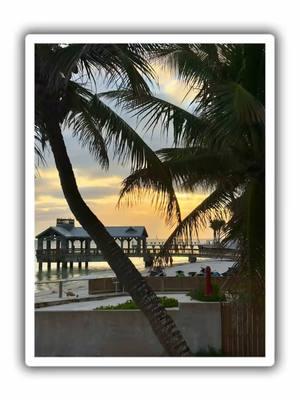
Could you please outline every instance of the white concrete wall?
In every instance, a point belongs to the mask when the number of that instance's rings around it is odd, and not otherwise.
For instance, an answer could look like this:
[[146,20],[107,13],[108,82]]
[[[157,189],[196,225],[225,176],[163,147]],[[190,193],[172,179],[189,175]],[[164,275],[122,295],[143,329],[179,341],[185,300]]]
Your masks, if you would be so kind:
[[[35,311],[35,346],[36,356],[164,356],[164,351],[143,314],[138,310],[117,310],[113,311]],[[169,310],[169,314],[173,317],[175,321],[193,352],[197,352],[201,349],[207,349],[209,345],[217,350],[221,350],[221,312],[219,303],[181,303],[179,309]]]

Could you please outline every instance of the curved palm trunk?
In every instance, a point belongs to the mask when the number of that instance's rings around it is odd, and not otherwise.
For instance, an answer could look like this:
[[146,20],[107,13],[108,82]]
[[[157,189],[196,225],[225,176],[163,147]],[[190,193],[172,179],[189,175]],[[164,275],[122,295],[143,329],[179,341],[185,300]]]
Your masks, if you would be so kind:
[[48,120],[47,125],[50,145],[53,153],[61,184],[64,195],[73,214],[95,242],[100,249],[103,255],[121,283],[122,283],[133,299],[140,308],[149,321],[154,332],[169,356],[191,356],[190,351],[183,337],[172,319],[167,313],[165,309],[161,306],[155,293],[148,285],[129,259],[122,251],[115,241],[109,234],[102,223],[98,219],[89,208],[82,198],[79,192],[76,181],[63,139],[59,124],[52,120]]

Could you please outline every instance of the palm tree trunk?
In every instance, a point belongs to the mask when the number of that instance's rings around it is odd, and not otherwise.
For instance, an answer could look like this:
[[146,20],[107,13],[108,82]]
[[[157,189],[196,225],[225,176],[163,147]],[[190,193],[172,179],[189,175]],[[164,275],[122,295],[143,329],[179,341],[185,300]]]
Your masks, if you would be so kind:
[[218,245],[220,242],[220,232],[219,228],[216,232],[216,238]]
[[92,212],[82,198],[79,192],[71,163],[69,159],[62,135],[59,123],[54,120],[49,118],[47,122],[47,129],[50,145],[52,150],[59,175],[62,189],[67,202],[71,210],[75,217],[95,242],[100,249],[104,257],[122,284],[147,318],[154,332],[169,356],[190,356],[191,353],[183,337],[172,319],[160,304],[156,295],[143,278],[132,263],[109,234],[104,226]]

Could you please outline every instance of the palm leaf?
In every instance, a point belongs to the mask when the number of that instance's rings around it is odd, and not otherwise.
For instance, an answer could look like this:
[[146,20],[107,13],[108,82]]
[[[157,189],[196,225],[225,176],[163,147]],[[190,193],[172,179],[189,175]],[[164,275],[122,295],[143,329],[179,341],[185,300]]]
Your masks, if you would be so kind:
[[220,185],[204,200],[191,212],[190,212],[174,230],[166,241],[162,250],[162,253],[166,252],[172,244],[176,238],[181,238],[190,239],[194,236],[198,236],[200,228],[205,228],[211,219],[227,219],[227,210],[232,198],[232,194],[236,188],[231,181]]
[[213,151],[204,145],[203,148],[199,147],[194,147],[167,149],[160,149],[157,153],[171,173],[174,182],[179,190],[194,191],[200,188],[207,190],[211,189],[219,183],[230,178],[233,182],[242,184],[248,169],[248,165],[245,159],[238,159],[233,152],[229,149],[221,151]]
[[61,87],[63,80],[67,84],[72,77],[86,75],[88,80],[95,83],[95,74],[101,72],[105,75],[109,84],[115,83],[120,86],[129,87],[137,94],[149,91],[145,78],[149,80],[154,79],[155,74],[151,66],[145,57],[145,53],[140,46],[138,48],[129,44],[71,44],[63,46],[56,46],[52,53],[52,57],[47,57],[48,63],[44,69],[52,72],[49,77],[49,84],[56,90]]
[[120,162],[125,163],[130,160],[133,169],[147,168],[154,173],[160,183],[160,196],[164,190],[165,196],[162,201],[157,202],[157,206],[163,208],[163,204],[167,204],[167,221],[171,222],[173,218],[180,222],[180,210],[172,184],[172,178],[168,170],[157,156],[132,127],[131,127],[115,112],[100,100],[97,95],[93,95],[86,89],[84,89],[79,85],[72,83],[72,90],[79,90],[82,96],[75,96],[75,100],[72,104],[73,111],[69,115],[67,121],[67,125],[74,130],[74,133],[83,145],[88,147],[91,152],[102,166],[108,166],[108,160],[106,150],[106,146],[112,146],[114,150],[114,155]]
[[120,106],[122,110],[137,118],[140,123],[144,123],[144,129],[153,131],[160,126],[162,133],[167,133],[172,127],[174,138],[174,145],[176,146],[182,141],[183,143],[187,142],[191,143],[196,137],[199,142],[201,137],[204,139],[207,132],[208,126],[207,122],[202,118],[198,117],[192,113],[167,101],[154,96],[150,94],[146,94],[141,96],[137,96],[130,90],[120,90],[101,93],[99,96],[107,99],[116,101],[116,106]]
[[72,127],[75,134],[87,144],[89,136],[93,142],[95,135],[100,135],[103,139],[99,144],[113,147],[114,155],[120,162],[125,163],[131,161],[132,168],[136,169],[150,166],[153,168],[160,167],[161,164],[157,156],[132,127],[105,103],[101,101],[97,95],[93,95],[90,91],[73,82],[70,85],[71,90],[76,92],[79,96],[74,96],[70,95],[69,104],[71,111],[66,120],[67,126]]
[[119,208],[124,203],[128,206],[132,206],[143,199],[148,198],[160,214],[165,217],[167,223],[170,224],[181,221],[181,214],[179,205],[172,182],[172,178],[168,169],[162,164],[160,170],[156,172],[151,168],[141,169],[134,172],[122,182],[122,186],[119,197],[118,204]]

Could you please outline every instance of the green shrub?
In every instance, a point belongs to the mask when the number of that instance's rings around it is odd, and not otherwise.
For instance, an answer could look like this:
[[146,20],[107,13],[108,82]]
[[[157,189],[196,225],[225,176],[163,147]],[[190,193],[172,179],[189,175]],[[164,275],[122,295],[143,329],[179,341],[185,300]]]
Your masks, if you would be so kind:
[[161,297],[159,297],[160,302],[163,307],[168,308],[178,307],[178,300],[174,298],[169,298],[165,296]]
[[[114,305],[103,306],[95,308],[94,310],[128,310],[139,309],[139,308],[133,300],[127,300],[125,303]],[[166,308],[171,308],[178,307],[178,300],[174,298],[169,298],[165,296],[161,297],[159,297],[159,300],[162,306]]]
[[134,301],[133,300],[129,300],[124,303],[115,305],[113,305],[101,306],[94,309],[96,310],[125,310],[136,309],[138,308]]
[[219,287],[217,284],[212,284],[213,292],[211,296],[206,296],[203,289],[196,289],[188,293],[188,294],[192,299],[200,301],[214,302],[225,301],[225,297],[222,293],[221,295]]

